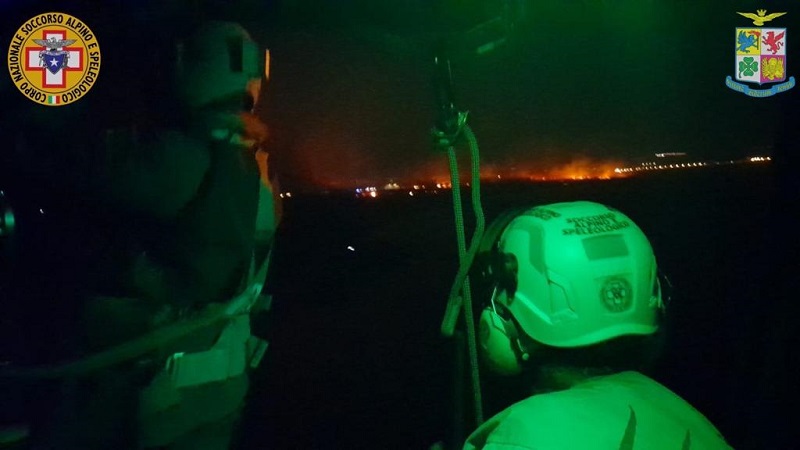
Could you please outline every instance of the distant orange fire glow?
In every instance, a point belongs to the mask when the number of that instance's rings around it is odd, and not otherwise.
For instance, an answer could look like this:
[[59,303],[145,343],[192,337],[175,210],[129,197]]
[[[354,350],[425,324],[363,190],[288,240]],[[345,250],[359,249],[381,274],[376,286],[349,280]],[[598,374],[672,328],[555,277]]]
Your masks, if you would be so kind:
[[573,161],[563,165],[554,167],[535,173],[531,173],[528,178],[532,180],[540,179],[545,180],[606,180],[628,176],[628,174],[619,173],[616,169],[622,165],[618,162],[604,161],[596,161],[585,159]]
[[[588,158],[577,158],[564,162],[533,162],[513,165],[503,164],[481,164],[481,181],[485,183],[509,181],[539,182],[593,180],[606,180],[629,177],[635,174],[616,170],[626,164],[621,161],[603,160]],[[400,187],[413,187],[417,189],[448,189],[452,186],[446,161],[431,161],[417,167],[411,176],[395,177],[390,181]],[[385,180],[362,177],[358,179],[352,178],[348,181],[336,180],[325,180],[324,186],[331,189],[371,186],[388,186]],[[468,164],[461,163],[460,168],[460,183],[467,186],[471,180]]]
[[[619,161],[604,161],[586,158],[572,160],[568,162],[555,164],[551,163],[510,168],[504,167],[481,167],[481,179],[486,182],[499,181],[559,181],[582,180],[608,180],[614,178],[623,178],[633,175],[616,170],[624,164]],[[437,175],[434,179],[446,179],[447,175]]]

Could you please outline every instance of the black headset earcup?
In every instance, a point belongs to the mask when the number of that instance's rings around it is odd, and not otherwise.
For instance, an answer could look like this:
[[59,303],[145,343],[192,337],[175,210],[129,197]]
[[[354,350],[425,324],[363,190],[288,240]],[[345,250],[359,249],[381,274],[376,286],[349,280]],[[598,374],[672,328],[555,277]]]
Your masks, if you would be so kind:
[[[483,285],[490,286],[494,290],[506,291],[512,295],[516,287],[516,259],[513,255],[500,253],[498,249],[498,244],[503,232],[511,221],[529,208],[513,208],[505,211],[492,221],[483,234],[474,263],[473,268]],[[499,315],[491,308],[486,308],[481,312],[479,322],[479,340],[484,360],[487,366],[494,372],[505,375],[513,375],[521,372],[520,358],[527,358],[527,354],[520,351],[515,324]]]
[[[489,281],[496,276],[506,265],[508,257],[498,253],[498,244],[504,230],[512,220],[529,208],[513,208],[502,213],[490,223],[483,234],[478,249],[473,266],[474,272],[483,280]],[[501,273],[501,279],[505,277]]]
[[492,256],[491,269],[496,285],[499,290],[505,291],[509,297],[513,297],[517,287],[518,262],[516,256],[511,253],[504,253],[497,250]]

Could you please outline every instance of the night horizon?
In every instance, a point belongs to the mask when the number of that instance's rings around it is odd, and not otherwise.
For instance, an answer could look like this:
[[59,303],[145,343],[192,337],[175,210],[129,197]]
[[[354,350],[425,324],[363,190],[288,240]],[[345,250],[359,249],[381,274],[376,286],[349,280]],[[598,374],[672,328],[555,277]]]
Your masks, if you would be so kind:
[[[771,98],[751,98],[725,87],[725,77],[733,74],[733,29],[750,23],[733,11],[758,7],[750,1],[731,6],[668,4],[660,2],[619,2],[608,5],[575,2],[563,5],[547,1],[527,3],[526,19],[520,23],[511,41],[488,55],[453,61],[453,79],[456,107],[469,113],[469,122],[480,144],[483,169],[508,172],[518,166],[537,167],[546,172],[587,161],[594,165],[615,165],[659,152],[682,151],[704,161],[725,160],[772,154],[776,135],[781,129],[780,103],[797,96],[795,89]],[[380,34],[358,28],[368,20],[356,14],[349,22],[296,31],[276,31],[265,41],[273,56],[273,71],[266,117],[274,133],[275,155],[285,177],[299,184],[351,184],[351,180],[384,181],[439,177],[447,172],[446,158],[434,149],[430,131],[435,122],[436,102],[431,81],[432,66],[431,49],[425,47],[427,34],[408,29]],[[539,45],[541,35],[558,36],[559,45]],[[797,21],[789,7],[782,27]],[[683,58],[687,51],[697,51],[701,42],[702,57]],[[463,141],[458,153],[467,159],[466,145]]]

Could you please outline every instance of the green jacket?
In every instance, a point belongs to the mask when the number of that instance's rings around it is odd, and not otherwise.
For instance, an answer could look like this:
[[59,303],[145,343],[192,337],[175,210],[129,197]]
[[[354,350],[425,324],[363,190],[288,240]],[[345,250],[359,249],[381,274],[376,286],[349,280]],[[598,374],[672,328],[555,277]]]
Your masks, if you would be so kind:
[[618,374],[590,379],[567,390],[533,396],[515,404],[488,420],[471,435],[464,446],[464,450],[634,450],[639,449],[662,450],[722,450],[731,448],[718,431],[703,415],[677,395],[653,380],[637,372],[624,372]]

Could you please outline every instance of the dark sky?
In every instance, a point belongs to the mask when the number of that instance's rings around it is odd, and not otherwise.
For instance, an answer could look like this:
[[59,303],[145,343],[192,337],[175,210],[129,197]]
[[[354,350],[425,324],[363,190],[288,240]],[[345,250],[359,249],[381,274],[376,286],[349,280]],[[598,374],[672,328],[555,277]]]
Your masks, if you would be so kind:
[[[209,16],[240,20],[272,54],[272,77],[265,113],[273,134],[273,154],[285,179],[326,184],[343,181],[380,182],[446,174],[446,160],[433,150],[429,133],[435,119],[436,99],[431,82],[433,45],[437,37],[446,36],[452,47],[456,106],[470,112],[470,123],[479,140],[485,168],[499,169],[559,166],[576,160],[617,161],[665,151],[684,151],[699,159],[722,160],[769,152],[782,119],[778,103],[796,101],[800,87],[766,100],[751,98],[725,87],[725,77],[734,73],[734,28],[752,23],[734,12],[763,9],[789,12],[770,24],[791,30],[800,28],[800,5],[787,1],[585,0],[519,0],[515,22],[508,44],[484,56],[456,52],[467,48],[464,30],[499,14],[503,0],[399,0],[393,1],[333,0],[237,1],[206,0],[202,9]],[[793,68],[798,44],[789,43],[788,75],[797,76]],[[177,18],[198,8],[184,8]]]

